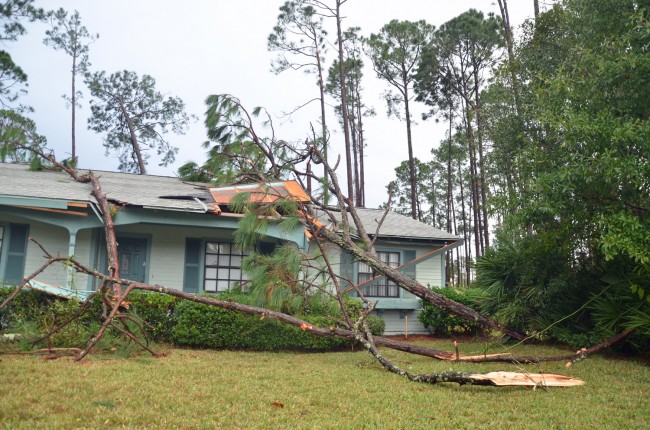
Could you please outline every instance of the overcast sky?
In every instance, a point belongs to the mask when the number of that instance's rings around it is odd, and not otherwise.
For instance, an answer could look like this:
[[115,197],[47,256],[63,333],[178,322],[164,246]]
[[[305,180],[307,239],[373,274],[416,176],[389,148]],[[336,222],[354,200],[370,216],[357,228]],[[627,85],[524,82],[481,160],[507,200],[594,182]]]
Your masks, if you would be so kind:
[[[168,134],[169,141],[180,149],[176,162],[169,167],[159,167],[153,155],[148,168],[150,174],[174,175],[179,165],[191,160],[201,163],[206,159],[201,145],[206,139],[203,123],[206,97],[211,94],[229,93],[239,97],[247,107],[263,106],[273,115],[277,136],[286,140],[304,141],[309,134],[311,121],[317,128],[318,110],[316,104],[289,118],[281,115],[317,96],[315,77],[294,70],[275,75],[269,70],[274,54],[267,51],[266,40],[275,23],[282,0],[37,0],[36,5],[48,9],[63,8],[71,12],[78,10],[83,23],[91,33],[99,33],[99,38],[90,48],[91,70],[112,73],[126,69],[155,77],[158,91],[183,98],[189,112],[199,118],[184,136]],[[22,103],[32,106],[35,111],[30,116],[60,159],[70,154],[70,112],[61,96],[70,92],[71,58],[42,44],[48,24],[27,24],[28,34],[4,47],[28,75],[28,95],[22,98]],[[386,184],[394,178],[394,168],[407,157],[405,124],[396,119],[388,119],[381,95],[388,85],[376,79],[367,60],[362,94],[367,104],[375,108],[377,116],[365,121],[367,151],[366,166],[367,207],[376,207],[384,201]],[[377,31],[392,19],[413,21],[423,19],[437,27],[470,8],[498,14],[498,5],[492,0],[349,0],[343,5],[344,27],[359,26],[364,36]],[[118,164],[116,153],[104,156],[103,136],[87,130],[88,102],[89,94],[84,85],[79,83],[84,96],[77,118],[77,149],[80,167],[114,171]],[[444,126],[438,126],[432,121],[422,121],[416,112],[414,135],[414,154],[422,160],[430,160],[430,150],[444,138]],[[509,0],[511,23],[518,25],[533,15],[533,0]],[[330,118],[332,154],[342,153],[344,139],[332,114]],[[328,68],[336,54],[332,48],[326,55]],[[344,169],[339,167],[339,176],[344,177]]]

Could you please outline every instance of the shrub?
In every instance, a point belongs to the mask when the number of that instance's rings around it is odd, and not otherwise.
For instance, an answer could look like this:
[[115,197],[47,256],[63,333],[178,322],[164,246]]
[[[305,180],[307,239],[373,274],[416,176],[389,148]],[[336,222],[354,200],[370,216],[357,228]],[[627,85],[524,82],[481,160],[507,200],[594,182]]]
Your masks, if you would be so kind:
[[170,342],[172,337],[173,330],[176,323],[175,316],[175,311],[178,301],[176,297],[165,294],[154,293],[138,291],[133,291],[128,298],[132,312],[143,321],[143,327],[148,337],[152,340],[158,342]]
[[[58,300],[57,298],[39,291],[24,288],[7,306],[0,310],[0,330],[6,330],[27,321],[35,321],[40,318],[49,303]],[[0,304],[14,291],[15,287],[0,287]]]
[[[307,332],[271,319],[261,319],[256,316],[251,316],[225,309],[188,301],[181,301],[176,308],[176,324],[172,332],[172,341],[175,345],[221,349],[279,350],[290,349],[298,349],[316,351],[330,350],[346,344],[345,340],[316,337]],[[314,325],[326,328],[335,323],[335,318],[320,316],[303,316],[302,318]]]
[[[234,311],[185,300],[181,300],[169,295],[150,292],[134,291],[128,297],[130,311],[142,321],[142,326],[150,340],[166,342],[181,346],[222,349],[275,350],[294,350],[323,351],[339,348],[352,343],[341,339],[317,337],[310,333],[274,320],[245,315]],[[24,336],[32,339],[43,335],[73,315],[82,305],[76,301],[60,299],[38,291],[24,290],[0,314],[1,327],[31,328]],[[58,347],[78,346],[84,344],[98,329],[101,323],[102,301],[97,295],[80,318],[67,325],[49,340],[50,345]],[[320,299],[314,301],[309,314],[296,316],[316,326],[327,328],[336,324],[341,318],[337,305]],[[218,295],[219,299],[249,304],[252,299],[249,295],[236,290]],[[384,330],[384,322],[380,317],[371,316],[367,320],[374,335],[382,335]],[[357,318],[362,309],[361,301],[346,299],[353,318]],[[119,334],[108,329],[106,339],[111,341],[98,346],[115,346]],[[0,300],[4,300],[14,288],[0,289]]]
[[[418,318],[427,329],[438,335],[449,336],[453,334],[476,334],[481,332],[482,328],[480,324],[464,319],[445,310],[437,307],[428,302],[422,302],[423,310],[418,314]],[[473,290],[469,289],[458,290],[451,288],[443,288],[435,291],[447,298],[470,307],[475,306],[474,302],[476,294]]]

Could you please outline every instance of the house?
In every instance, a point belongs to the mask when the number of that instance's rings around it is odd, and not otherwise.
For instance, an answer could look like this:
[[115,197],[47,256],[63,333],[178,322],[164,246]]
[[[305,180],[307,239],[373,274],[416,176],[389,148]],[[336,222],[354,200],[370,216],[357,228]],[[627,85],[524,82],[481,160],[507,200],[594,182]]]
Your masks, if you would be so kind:
[[[96,171],[104,192],[117,210],[114,219],[122,277],[144,282],[159,284],[189,292],[220,292],[228,289],[233,282],[247,280],[240,264],[248,252],[233,246],[233,234],[242,215],[228,211],[227,205],[234,194],[247,190],[246,186],[210,188],[204,184],[182,182],[178,178]],[[106,270],[107,260],[100,211],[91,191],[91,185],[75,182],[66,173],[51,171],[30,171],[26,165],[0,163],[0,283],[15,284],[44,264],[43,252],[27,238],[33,237],[50,253],[75,257],[78,261],[101,270]],[[415,277],[424,285],[440,287],[445,279],[444,252],[435,251],[449,244],[460,244],[460,239],[427,225],[395,213],[389,213],[383,224],[375,246],[378,256],[389,264]],[[332,247],[330,258],[341,275],[363,285],[362,290],[370,298],[378,301],[377,314],[386,319],[387,333],[405,332],[407,321],[409,333],[426,331],[415,318],[421,302],[382,277],[377,280],[369,267]],[[307,253],[315,248],[302,225],[287,233],[271,223],[257,247],[262,252],[271,251],[277,244],[289,242]],[[52,266],[35,279],[43,283],[90,291],[97,288],[96,280],[91,276],[75,273],[63,266]],[[374,232],[383,211],[359,208],[359,214],[369,232]],[[305,201],[309,198],[295,182],[271,184],[278,190]],[[323,216],[320,220],[325,223],[332,221]]]

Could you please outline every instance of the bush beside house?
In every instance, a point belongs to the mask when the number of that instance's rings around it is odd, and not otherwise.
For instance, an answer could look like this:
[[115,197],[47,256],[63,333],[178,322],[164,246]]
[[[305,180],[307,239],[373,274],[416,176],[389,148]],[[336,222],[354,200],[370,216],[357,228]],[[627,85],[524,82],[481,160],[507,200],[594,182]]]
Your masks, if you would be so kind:
[[[317,337],[296,327],[286,325],[274,320],[251,316],[228,310],[176,298],[169,295],[136,291],[129,295],[130,308],[143,322],[142,326],[151,340],[174,345],[199,348],[256,350],[265,351],[287,350],[328,351],[351,345],[351,341]],[[34,338],[45,333],[55,327],[78,310],[80,303],[61,299],[36,291],[28,290],[23,292],[4,309],[0,310],[0,330],[7,332],[23,332],[27,337]],[[82,318],[69,325],[51,340],[51,346],[79,346],[95,333],[101,321],[101,301],[97,297]],[[295,315],[316,326],[327,327],[334,325],[340,317],[336,315],[313,314]],[[383,319],[369,316],[368,321],[374,335],[382,335],[384,328]],[[247,297],[243,294],[226,293],[221,298],[246,303]],[[0,288],[0,303],[10,294],[13,288]],[[362,306],[352,304],[353,313],[357,313]]]

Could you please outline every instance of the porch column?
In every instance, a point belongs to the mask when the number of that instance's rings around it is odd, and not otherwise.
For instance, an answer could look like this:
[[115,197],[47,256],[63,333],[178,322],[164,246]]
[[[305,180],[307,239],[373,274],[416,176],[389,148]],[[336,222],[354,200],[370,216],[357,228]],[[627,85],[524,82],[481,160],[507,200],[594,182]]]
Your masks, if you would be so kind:
[[[75,257],[76,245],[76,241],[78,230],[69,230],[69,242],[68,257]],[[71,267],[67,266],[66,269],[67,272],[66,277],[66,287],[70,289],[76,289],[74,285],[74,278],[75,270]]]

